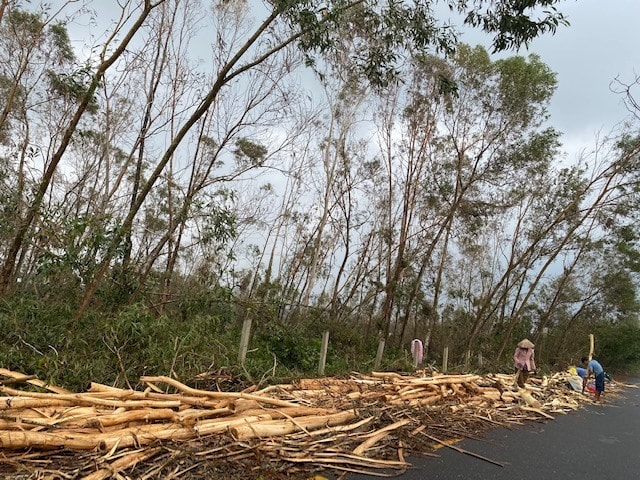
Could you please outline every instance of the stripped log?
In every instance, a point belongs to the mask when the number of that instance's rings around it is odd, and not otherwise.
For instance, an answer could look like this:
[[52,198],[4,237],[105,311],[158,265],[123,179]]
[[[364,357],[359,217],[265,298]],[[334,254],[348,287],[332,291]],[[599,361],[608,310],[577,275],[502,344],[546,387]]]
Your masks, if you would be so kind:
[[317,415],[277,420],[269,420],[253,422],[231,427],[230,432],[233,436],[239,440],[247,440],[253,438],[260,438],[285,435],[293,432],[311,430],[328,426],[340,425],[353,420],[357,418],[357,414],[351,411],[345,411],[329,415],[315,416]]
[[[180,400],[115,400],[95,397],[88,393],[58,394],[53,393],[25,392],[7,387],[0,386],[0,392],[11,395],[9,398],[17,399],[24,397],[31,399],[38,399],[43,401],[43,407],[47,401],[55,402],[66,401],[78,405],[91,405],[111,407],[142,408],[177,408],[181,406]],[[0,410],[3,405],[11,406],[12,402],[8,401],[4,401],[6,397],[0,397]]]
[[381,429],[368,435],[369,438],[359,445],[353,450],[353,455],[361,455],[363,454],[374,445],[387,436],[394,430],[411,423],[411,420],[404,419]]
[[5,379],[0,379],[0,385],[4,385],[17,384],[26,383],[30,380],[32,380],[38,378],[34,375],[28,375],[30,376],[25,376],[13,378]]
[[192,427],[184,427],[178,424],[153,424],[121,429],[116,432],[99,433],[83,431],[47,432],[25,431],[0,431],[0,448],[11,449],[37,448],[45,450],[49,449],[66,448],[73,450],[107,450],[114,448],[137,447],[150,444],[160,440],[170,440],[175,441],[189,439],[195,436],[224,431],[237,425],[246,425],[272,418],[266,414],[259,416],[244,417],[228,420],[220,419],[200,422]]
[[[54,393],[65,394],[72,393],[71,391],[55,386],[49,384],[37,379],[30,379],[26,381],[28,384],[42,388],[50,391]],[[11,378],[22,378],[26,376],[22,373],[13,371],[2,368],[0,368],[0,375]]]
[[92,382],[87,393],[96,398],[106,398],[126,400],[174,400],[193,406],[203,408],[223,408],[229,404],[231,400],[210,400],[205,397],[199,396],[189,396],[181,394],[175,394],[161,393],[154,391],[146,391],[142,392],[133,390],[126,390],[107,386]]
[[518,396],[530,407],[534,408],[539,409],[541,406],[540,402],[533,397],[532,394],[525,389],[521,389],[517,392],[517,396]]
[[250,394],[233,392],[217,392],[194,389],[183,384],[169,377],[161,376],[144,376],[139,379],[143,382],[151,383],[160,382],[166,383],[185,393],[219,399],[246,399],[255,400],[263,403],[270,404],[282,407],[293,407],[297,406],[296,404],[275,398]]

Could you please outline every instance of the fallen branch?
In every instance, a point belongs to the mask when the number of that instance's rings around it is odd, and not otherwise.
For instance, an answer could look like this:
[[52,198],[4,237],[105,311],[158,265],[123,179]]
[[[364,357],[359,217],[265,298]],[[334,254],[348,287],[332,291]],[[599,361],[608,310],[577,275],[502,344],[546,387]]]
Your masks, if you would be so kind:
[[421,434],[437,443],[454,450],[467,455],[480,459],[499,466],[504,467],[504,464],[490,459],[481,455],[471,452],[461,448],[449,443],[443,441],[424,432],[421,432]]

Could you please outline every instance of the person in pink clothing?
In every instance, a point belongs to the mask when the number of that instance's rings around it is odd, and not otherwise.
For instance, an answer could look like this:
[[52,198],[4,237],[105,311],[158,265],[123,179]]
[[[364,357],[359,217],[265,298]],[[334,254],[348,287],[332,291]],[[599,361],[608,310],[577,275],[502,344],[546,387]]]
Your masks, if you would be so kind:
[[514,355],[514,366],[516,370],[516,380],[517,384],[520,388],[524,388],[529,376],[529,373],[536,370],[534,355],[534,344],[526,338],[518,343]]

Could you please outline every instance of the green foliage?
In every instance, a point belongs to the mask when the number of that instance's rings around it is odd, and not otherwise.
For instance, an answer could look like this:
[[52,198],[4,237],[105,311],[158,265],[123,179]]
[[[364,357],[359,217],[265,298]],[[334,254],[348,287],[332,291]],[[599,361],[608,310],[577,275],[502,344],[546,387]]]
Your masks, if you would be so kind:
[[635,321],[621,324],[601,323],[594,332],[597,346],[596,351],[597,357],[607,371],[627,371],[636,370],[640,365],[640,325]]
[[[0,229],[0,241],[10,238],[16,226],[16,210],[17,198],[15,186],[15,174],[12,162],[10,158],[0,156],[0,224],[3,226]],[[0,143],[2,143],[2,129],[0,125]]]
[[48,25],[41,12],[30,12],[20,9],[18,4],[16,8],[9,8],[1,24],[2,28],[1,35],[8,39],[16,39],[15,47],[20,46],[24,47],[28,45],[27,50],[36,46],[43,49],[43,53],[51,58],[56,64],[61,65],[71,63],[75,57],[66,26],[63,22],[58,22]]
[[63,378],[67,362],[67,342],[66,335],[71,314],[67,305],[62,303],[43,302],[38,298],[31,299],[23,297],[11,302],[4,302],[0,307],[0,327],[5,333],[0,340],[0,363],[6,368],[37,374],[41,379],[50,380],[56,380]]
[[[184,289],[179,302],[162,316],[142,303],[130,305],[112,314],[93,311],[78,321],[72,321],[73,307],[62,299],[58,302],[23,296],[4,303],[0,309],[0,327],[7,333],[0,341],[0,363],[8,368],[28,373],[75,390],[83,390],[90,381],[124,386],[135,386],[141,375],[168,374],[188,383],[199,374],[226,369],[241,377],[246,374],[251,381],[281,382],[289,379],[317,375],[322,333],[326,329],[330,329],[330,341],[325,371],[327,375],[342,375],[348,371],[372,371],[378,340],[363,336],[362,328],[351,322],[334,323],[308,310],[292,317],[292,321],[285,323],[278,321],[278,302],[274,301],[271,308],[245,310],[255,318],[246,364],[242,367],[236,364],[240,334],[239,311],[229,290],[219,289],[209,291],[193,286]],[[640,328],[634,323],[611,324],[601,321],[595,328],[598,356],[609,371],[620,371],[640,363]],[[461,310],[452,313],[434,330],[429,359],[439,369],[444,346],[449,346],[449,371],[461,370],[467,331],[472,319]],[[576,337],[587,339],[586,330],[574,331],[562,345],[562,330],[558,329],[537,342],[540,363],[562,368],[584,353]],[[503,340],[504,331],[497,329],[493,336],[481,336],[475,349],[483,354],[485,367],[493,371],[507,371],[510,367],[510,348],[503,363],[497,363],[495,354]],[[387,346],[381,369],[412,372],[412,362],[407,346]],[[514,326],[511,338],[530,337],[532,323],[520,322]]]
[[170,374],[185,380],[207,371],[214,365],[227,366],[235,362],[233,348],[239,335],[237,331],[229,328],[220,317],[199,315],[191,317],[187,322],[156,315],[142,304],[135,304],[114,315],[92,313],[72,323],[72,313],[65,303],[54,304],[50,301],[45,305],[35,300],[28,301],[16,299],[15,303],[5,303],[0,312],[0,325],[7,334],[0,341],[0,364],[14,370],[36,375],[40,378],[77,390],[82,390],[92,381],[123,386],[136,384],[140,376],[146,374]]
[[256,319],[253,323],[253,330],[246,367],[254,379],[262,377],[268,372],[274,380],[317,375],[319,363],[322,337],[324,331],[329,330],[329,344],[325,367],[325,375],[340,375],[350,371],[367,371],[372,369],[377,347],[377,341],[365,338],[362,334],[362,329],[348,323],[336,324],[328,320],[322,321],[312,315],[294,316],[293,320],[285,323],[275,320],[264,321],[265,315],[252,312]]
[[19,104],[24,101],[26,90],[22,85],[15,85],[14,80],[5,75],[0,75],[0,96],[3,100],[3,107],[9,114],[5,120],[0,125],[0,143],[5,144],[10,144],[10,133],[13,119],[11,114],[17,109]]
[[320,347],[320,340],[318,337],[310,338],[308,334],[304,329],[297,325],[284,325],[280,323],[271,321],[261,328],[257,334],[255,341],[259,349],[266,348],[266,353],[274,355],[280,365],[291,371],[297,371],[308,372],[317,369]]
[[50,32],[52,40],[52,43],[63,61],[68,62],[72,62],[75,58],[66,26],[61,23],[57,23],[50,26]]
[[60,219],[53,214],[51,217],[43,216],[43,228],[39,231],[40,241],[47,247],[42,249],[37,259],[37,265],[36,274],[33,280],[34,285],[49,286],[47,290],[53,289],[52,294],[59,295],[60,289],[68,287],[74,289],[81,283],[87,282],[92,276],[117,232],[119,225],[112,217],[99,218],[89,217],[67,217]]
[[637,298],[636,284],[628,271],[613,269],[603,275],[601,287],[604,303],[607,307],[606,310],[611,314],[615,315],[615,319],[619,321],[632,320],[637,318],[638,312],[640,312],[640,304]]
[[[206,355],[205,345],[201,341],[211,337],[211,332],[215,331],[216,318],[200,317],[196,320],[187,324],[161,316],[156,315],[143,305],[135,304],[121,311],[110,322],[101,324],[100,337],[108,352],[103,349],[109,365],[113,366],[111,373],[114,377],[110,381],[135,383],[141,375],[173,372],[181,376],[192,375],[199,372],[189,371],[194,361],[190,358],[191,352]],[[199,362],[194,362],[198,366],[203,367]]]
[[216,327],[225,328],[236,323],[237,309],[234,304],[234,299],[229,288],[208,286],[203,283],[192,283],[184,279],[175,279],[172,288],[175,293],[175,301],[165,309],[168,315],[187,323],[193,318],[206,318],[216,319]]
[[[346,0],[334,0],[324,3],[320,9],[316,3],[308,1],[275,0],[271,2],[301,34],[299,44],[311,64],[315,61],[314,53],[324,54],[342,42],[348,43],[353,50],[353,65],[374,87],[383,87],[399,80],[402,61],[410,55],[419,55],[437,52],[450,55],[454,52],[457,41],[457,32],[434,13],[433,1],[421,0],[409,3],[399,0],[387,0],[383,2],[350,2]],[[559,0],[533,0],[524,3],[477,1],[470,6],[466,0],[448,2],[449,8],[463,15],[465,23],[480,28],[494,36],[493,46],[495,51],[515,49],[546,32],[554,33],[558,26],[568,24],[562,15],[553,7]],[[530,12],[540,6],[545,7],[542,18],[535,18]]]
[[43,29],[45,24],[40,14],[28,12],[17,8],[11,8],[8,12],[5,19],[3,19],[3,26],[10,28],[13,32],[17,33],[24,39],[31,43],[36,42],[42,38]]
[[230,209],[213,204],[209,204],[210,214],[202,229],[203,233],[201,239],[206,245],[215,245],[217,251],[221,250],[229,241],[236,237],[237,233],[236,226],[236,216]]
[[[81,103],[89,93],[92,88],[93,76],[92,68],[89,64],[84,66],[71,73],[58,73],[52,70],[47,70],[47,75],[49,80],[51,91],[56,93],[68,102]],[[99,109],[99,104],[95,94],[91,94],[91,96],[88,100],[86,111],[90,113],[97,113]]]
[[473,8],[467,10],[467,1],[452,2],[457,3],[459,11],[466,13],[465,23],[475,27],[480,27],[484,31],[495,35],[492,45],[493,45],[493,53],[509,49],[518,48],[522,45],[527,46],[535,38],[547,32],[554,33],[559,25],[569,25],[563,14],[557,11],[554,5],[559,2],[555,0],[528,0],[524,1],[501,0],[493,2],[487,2],[481,1],[473,2]]
[[524,128],[533,125],[538,125],[546,119],[546,106],[550,100],[556,88],[556,76],[540,59],[537,55],[530,55],[528,59],[518,56],[495,62],[500,74],[501,108],[510,113],[514,120]]
[[[19,125],[23,125],[32,114],[27,114],[27,109],[33,112],[51,100],[52,92],[62,87],[65,74],[55,72],[64,72],[73,67],[75,58],[66,27],[63,23],[51,23],[42,12],[29,12],[22,9],[20,2],[8,6],[0,24],[0,55],[3,59],[0,63],[0,98],[2,98],[2,118],[0,122],[0,143],[7,145],[23,144],[24,138],[12,137]],[[55,78],[60,77],[60,81],[51,83],[45,92],[39,81],[45,71],[49,77]]]
[[263,164],[268,153],[267,148],[263,145],[250,140],[246,138],[241,138],[236,141],[236,147],[234,151],[238,164],[244,167],[255,166],[259,166]]

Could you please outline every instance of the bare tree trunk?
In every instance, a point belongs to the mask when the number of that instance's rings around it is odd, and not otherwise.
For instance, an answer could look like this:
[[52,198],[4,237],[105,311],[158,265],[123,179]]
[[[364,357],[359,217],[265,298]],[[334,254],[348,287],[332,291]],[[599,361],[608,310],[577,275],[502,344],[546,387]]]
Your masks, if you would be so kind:
[[135,203],[124,220],[119,234],[112,241],[92,280],[87,286],[74,318],[80,318],[88,307],[91,299],[108,268],[110,261],[122,239],[123,234],[131,228],[138,211],[178,147],[196,122],[206,113],[216,99],[222,87],[236,77],[264,61],[276,52],[284,48],[294,41],[300,34],[291,37],[253,61],[233,71],[251,45],[258,41],[262,34],[275,20],[280,14],[280,10],[275,11],[260,25],[249,39],[219,72],[215,82],[192,115],[187,119],[178,131],[147,181],[140,191]]
[[590,231],[593,227],[595,213],[600,210],[601,204],[611,192],[617,188],[617,185],[610,185],[614,182],[611,176],[606,182],[598,197],[575,224],[571,227],[556,247],[540,270],[531,284],[526,294],[520,303],[519,308],[511,316],[508,330],[498,353],[497,358],[499,360],[504,352],[505,348],[514,325],[520,318],[527,305],[528,300],[532,296],[543,276],[563,250],[567,244],[572,238],[578,228],[588,222],[591,223]]
[[4,17],[5,11],[8,4],[8,0],[1,0],[0,3],[0,23],[1,23]]
[[[144,8],[131,28],[127,33],[120,44],[116,47],[111,55],[99,64],[94,74],[90,85],[82,99],[72,119],[63,134],[59,145],[44,173],[35,194],[33,200],[19,226],[4,260],[0,276],[0,298],[6,295],[13,279],[16,264],[16,260],[27,235],[38,212],[58,166],[66,150],[80,120],[84,114],[95,92],[106,72],[125,51],[129,43],[138,31],[153,8],[162,3],[161,1],[153,5],[150,0],[145,0]],[[102,50],[104,56],[107,50]]]

